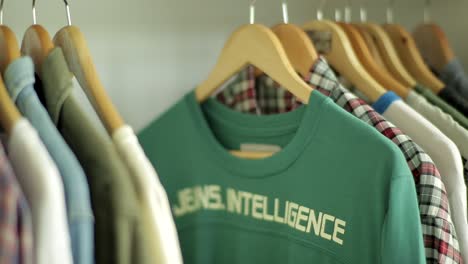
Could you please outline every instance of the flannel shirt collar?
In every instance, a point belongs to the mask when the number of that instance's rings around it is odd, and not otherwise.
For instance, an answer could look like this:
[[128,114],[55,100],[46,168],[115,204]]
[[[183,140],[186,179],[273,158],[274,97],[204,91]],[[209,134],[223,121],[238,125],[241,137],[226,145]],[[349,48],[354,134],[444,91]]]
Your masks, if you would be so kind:
[[[282,89],[279,85],[266,75],[255,76],[255,69],[250,65],[243,70],[222,90],[216,96],[217,100],[224,104],[232,109],[246,113],[261,114],[273,114],[289,112],[300,106],[301,102],[294,97],[288,90]],[[314,76],[334,76],[324,57],[320,57],[312,67],[310,76],[303,76],[306,81],[311,80],[311,83],[317,82],[327,88],[330,88],[333,83],[325,78],[314,78]]]
[[260,114],[258,104],[257,104],[255,71],[253,67],[249,66],[236,75],[233,80],[224,87],[216,96],[217,100],[234,110],[245,113]]

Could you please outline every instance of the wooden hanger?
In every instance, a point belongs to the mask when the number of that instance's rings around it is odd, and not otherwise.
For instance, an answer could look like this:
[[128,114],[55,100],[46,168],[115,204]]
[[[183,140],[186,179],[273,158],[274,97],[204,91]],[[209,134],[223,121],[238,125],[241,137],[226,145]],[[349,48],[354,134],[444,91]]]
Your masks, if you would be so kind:
[[30,56],[34,62],[35,68],[35,72],[40,75],[43,61],[45,60],[50,52],[55,47],[50,36],[46,29],[40,25],[35,24],[29,27],[25,33],[22,41],[21,52],[23,55]]
[[338,72],[349,80],[355,86],[359,89],[371,100],[375,102],[387,91],[374,79],[361,64],[354,51],[351,44],[344,31],[336,24],[330,21],[317,21],[319,20],[306,23],[303,28],[308,32],[317,32],[326,34],[330,34],[329,43],[323,52],[316,46],[319,52],[323,53],[328,61]]
[[356,24],[347,24],[349,25],[359,32],[359,33],[365,42],[366,45],[370,52],[372,57],[373,57],[375,62],[383,69],[388,73],[390,74],[390,72],[386,66],[384,62],[383,57],[381,56],[377,46],[374,39],[373,39],[372,35],[365,30],[360,27],[355,25]]
[[385,64],[390,71],[393,76],[401,83],[408,87],[414,87],[417,83],[415,79],[410,75],[400,60],[396,51],[389,37],[385,31],[379,25],[372,23],[362,23],[357,25],[359,26],[371,34],[376,42],[378,49],[384,60]]
[[223,84],[232,76],[247,66],[252,65],[258,68],[298,98],[302,103],[307,104],[312,90],[312,88],[301,79],[289,61],[287,56],[279,40],[272,31],[263,25],[255,24],[250,24],[241,27],[233,33],[225,45],[223,49],[216,65],[206,80],[199,85],[194,91],[199,102],[203,102],[212,95]]
[[[1,75],[3,76],[9,64],[21,56],[18,44],[15,35],[9,27],[0,24],[0,67]],[[22,117],[19,111],[10,97],[2,77],[0,75],[0,123],[2,127],[8,135],[10,135],[15,125]]]
[[84,90],[110,135],[123,126],[124,122],[113,104],[100,80],[85,39],[78,27],[74,26],[66,26],[57,33],[54,38],[54,44],[62,49],[68,65],[69,69],[74,75],[81,86]]
[[348,37],[360,61],[367,71],[383,86],[388,89],[392,90],[396,93],[401,97],[406,98],[409,92],[408,88],[400,83],[390,75],[376,63],[371,54],[364,40],[360,34],[354,27],[349,24],[345,23],[338,23],[339,26],[344,30]]
[[271,28],[276,35],[280,41],[287,55],[289,60],[296,71],[300,73],[302,77],[309,76],[311,68],[316,62],[320,58],[314,46],[309,37],[304,30],[297,26],[293,24],[279,24]]
[[[290,92],[304,104],[308,103],[313,89],[299,76],[289,60],[286,53],[277,36],[268,28],[262,25],[254,24],[255,16],[255,0],[250,3],[250,24],[241,27],[234,32],[225,44],[217,63],[206,80],[199,85],[195,90],[196,97],[199,102],[203,102],[208,98],[223,84],[232,76],[247,66],[251,65],[262,71],[284,88]],[[238,157],[246,159],[253,159],[266,158],[275,154],[271,152],[253,152],[232,150],[231,154]],[[283,2],[283,12],[285,24],[287,22],[287,5]]]
[[245,151],[241,151],[234,150],[230,151],[230,153],[235,156],[240,158],[253,160],[262,159],[268,158],[273,156],[276,153],[270,152],[259,152]]
[[[195,94],[198,101],[202,102],[209,98],[214,92],[232,76],[247,66],[252,65],[258,68],[298,98],[302,103],[307,104],[313,89],[301,79],[289,61],[287,56],[279,40],[271,30],[263,25],[254,24],[250,24],[241,27],[233,33],[225,45],[214,68],[209,75],[207,79],[198,86],[195,90]],[[275,154],[271,152],[261,152],[239,151],[235,150],[230,152],[234,156],[247,159],[257,159],[266,158]]]
[[433,92],[437,94],[444,88],[444,84],[432,73],[425,63],[419,51],[411,34],[406,31],[402,26],[395,24],[386,24],[382,26],[391,39],[401,60],[406,67],[406,68],[410,73],[417,81],[425,86],[430,88]]
[[45,28],[37,24],[36,11],[36,0],[32,0],[32,5],[33,25],[28,28],[25,33],[22,41],[21,52],[23,55],[30,56],[32,59],[35,67],[35,71],[39,76],[41,73],[42,63],[46,58],[50,52],[54,47],[53,43],[49,34]]
[[451,47],[448,39],[442,28],[437,25],[433,23],[426,23],[418,26],[413,33],[413,36],[417,46],[423,57],[428,65],[437,71],[442,71],[445,66],[452,61],[455,57],[454,52]]
[[7,68],[9,64],[21,56],[19,48],[15,35],[12,30],[8,27],[0,24],[0,50],[1,48],[0,57],[0,70],[2,74],[4,73]]

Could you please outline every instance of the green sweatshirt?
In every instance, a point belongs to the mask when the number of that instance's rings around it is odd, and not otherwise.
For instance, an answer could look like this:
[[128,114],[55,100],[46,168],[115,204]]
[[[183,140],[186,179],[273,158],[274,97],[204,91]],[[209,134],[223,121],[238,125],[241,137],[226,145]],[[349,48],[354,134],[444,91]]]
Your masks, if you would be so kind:
[[[193,91],[140,133],[139,138],[148,156],[156,168],[169,196],[180,238],[185,263],[205,264],[216,263],[346,263],[350,264],[403,263],[425,263],[425,259],[415,187],[411,173],[402,154],[397,147],[375,130],[344,111],[323,95],[313,91],[309,104],[289,113],[265,116],[258,116],[236,112],[211,99],[202,105],[197,104]],[[281,150],[271,157],[259,160],[241,159],[230,154],[229,150],[264,148]]]

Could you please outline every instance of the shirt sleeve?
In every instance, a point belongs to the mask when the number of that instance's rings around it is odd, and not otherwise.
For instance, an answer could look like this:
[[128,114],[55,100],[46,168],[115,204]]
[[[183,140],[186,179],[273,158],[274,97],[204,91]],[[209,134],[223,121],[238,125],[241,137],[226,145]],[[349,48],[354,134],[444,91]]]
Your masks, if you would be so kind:
[[408,177],[400,177],[392,180],[389,196],[389,206],[383,228],[382,233],[382,247],[381,252],[383,264],[406,263],[419,264],[426,263],[423,241],[422,240],[422,230],[417,202],[416,192],[414,182]]
[[439,129],[449,138],[456,144],[461,153],[464,157],[468,157],[468,130],[460,125],[452,116],[444,112],[438,107],[429,103],[425,98],[419,95],[412,93],[411,99],[408,95],[407,101],[410,106],[432,123]]
[[138,180],[140,192],[145,198],[145,209],[148,227],[155,234],[150,236],[153,250],[155,254],[153,258],[157,256],[159,263],[170,263],[174,264],[183,262],[175,224],[172,215],[167,195],[159,180],[157,173],[146,156],[131,127],[125,126],[114,132],[113,139],[119,153],[132,174]]

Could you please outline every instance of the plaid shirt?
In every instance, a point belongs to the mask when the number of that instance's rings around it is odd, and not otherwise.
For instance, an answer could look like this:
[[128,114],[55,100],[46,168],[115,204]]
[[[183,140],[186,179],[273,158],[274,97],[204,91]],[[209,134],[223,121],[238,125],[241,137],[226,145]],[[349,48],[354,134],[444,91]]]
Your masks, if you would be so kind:
[[25,264],[33,263],[32,232],[32,225],[29,207],[16,179],[13,171],[5,154],[3,147],[0,142],[0,263]]
[[[340,106],[361,120],[374,127],[383,135],[393,141],[402,151],[412,172],[415,181],[418,198],[427,263],[463,263],[461,256],[454,226],[452,222],[446,190],[438,170],[430,157],[410,138],[392,124],[386,120],[365,102],[346,90],[337,80],[335,75],[325,60],[321,58],[313,67],[310,74],[305,79],[308,83],[322,93],[328,96]],[[296,108],[301,104],[294,97],[284,89],[280,89],[276,83],[266,76],[262,76],[255,80],[253,68],[249,67],[246,71],[242,72],[240,76],[241,81],[229,86],[216,97],[219,101],[238,111],[265,114],[270,114],[286,112]]]

